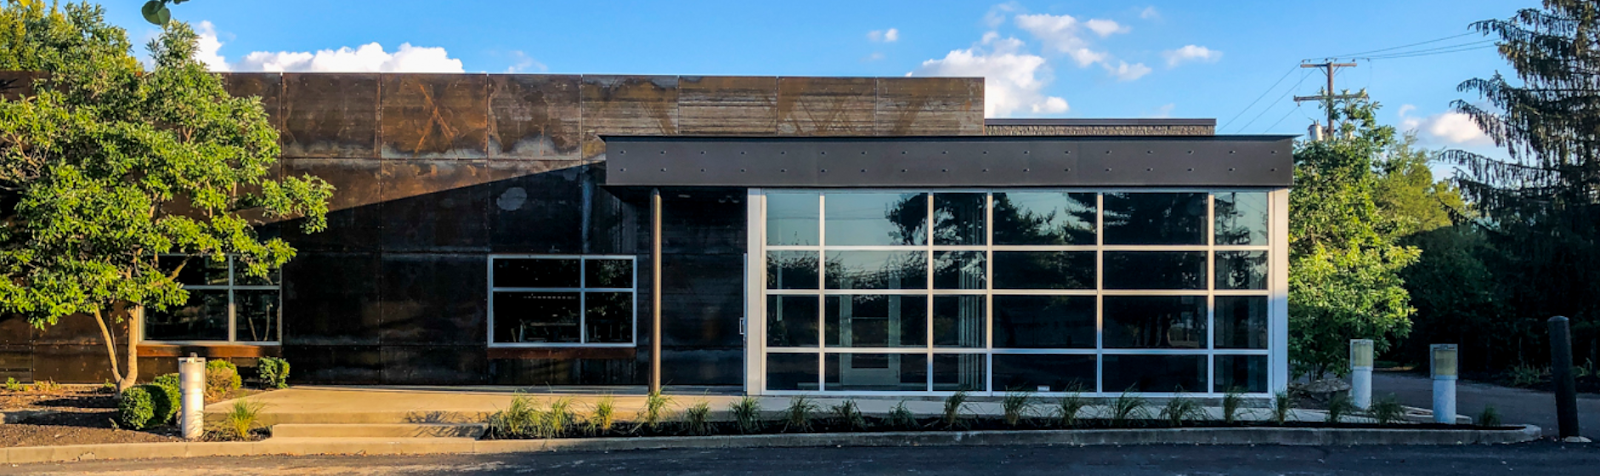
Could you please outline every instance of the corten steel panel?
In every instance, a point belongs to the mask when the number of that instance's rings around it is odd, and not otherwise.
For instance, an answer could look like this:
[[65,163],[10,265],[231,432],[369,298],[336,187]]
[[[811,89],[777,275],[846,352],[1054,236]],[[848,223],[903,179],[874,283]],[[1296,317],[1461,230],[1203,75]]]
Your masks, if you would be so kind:
[[404,346],[382,346],[381,351],[383,384],[392,385],[462,385],[487,383],[489,375],[485,346],[481,343],[476,345],[458,346],[430,345]]
[[[102,345],[36,345],[33,354],[33,377],[36,381],[51,380],[60,383],[102,383],[112,378],[106,350]],[[123,367],[126,361],[125,347],[118,346],[119,369]]]
[[777,77],[682,76],[680,80],[678,131],[686,135],[773,135],[777,133]]
[[984,80],[980,78],[878,78],[877,85],[876,134],[882,136],[925,136],[984,135]]
[[380,213],[381,244],[385,252],[487,251],[489,247],[488,231],[486,223],[490,182],[493,178],[487,161],[437,160],[384,161],[381,169],[382,201],[378,206]]
[[[103,342],[97,321],[90,315],[84,314],[74,314],[59,318],[55,325],[33,331],[33,345],[73,345],[102,346],[103,354]],[[117,342],[121,343],[126,342],[129,319],[118,319],[108,316],[107,323]]]
[[603,187],[599,187],[598,180],[591,179],[592,195],[588,212],[589,232],[584,242],[584,252],[594,254],[635,254],[644,249],[641,244],[648,233],[648,208],[636,206],[622,200]]
[[583,132],[582,159],[594,158],[606,152],[605,143],[599,139],[599,135],[614,134],[641,136],[655,136],[674,135],[678,133],[678,116],[679,82],[677,76],[623,76],[587,75],[582,78],[580,90],[582,128]]
[[[742,346],[742,338],[739,332],[739,319],[744,315],[743,286],[743,254],[665,254],[663,258],[663,293],[662,298],[663,346],[680,349],[734,347]],[[738,367],[738,362],[726,362],[729,366]]]
[[315,384],[365,385],[382,383],[382,367],[381,348],[374,345],[286,345],[283,351],[285,357],[292,365],[291,381],[296,383]]
[[23,97],[32,96],[35,91],[34,83],[41,78],[45,77],[47,73],[31,71],[0,71],[0,98],[8,100],[16,100]]
[[229,95],[236,97],[258,97],[272,127],[278,131],[283,131],[283,126],[281,106],[283,94],[283,77],[281,73],[221,73],[223,84]]
[[490,158],[581,160],[580,78],[576,75],[489,75],[489,154]]
[[588,175],[587,168],[568,161],[497,161],[490,164],[493,179],[488,188],[488,219],[490,246],[495,253],[581,253],[583,249],[583,184]]
[[284,97],[281,107],[284,122],[281,139],[284,157],[377,157],[378,151],[379,75],[374,73],[285,73],[283,77],[284,85]]
[[283,269],[282,308],[283,323],[282,340],[286,345],[375,345],[380,343],[382,323],[379,288],[383,277],[377,253],[301,253]]
[[379,204],[382,199],[381,177],[383,162],[376,159],[316,159],[290,158],[283,160],[283,174],[290,176],[312,175],[320,178],[335,187],[330,203],[326,229],[316,233],[305,233],[300,219],[286,221],[280,224],[284,239],[301,251],[378,251],[380,240],[379,225],[381,216]]
[[33,344],[34,328],[24,316],[13,314],[0,314],[0,347],[16,345],[25,346]]
[[401,158],[482,158],[487,155],[488,113],[488,76],[480,74],[409,74],[385,74],[381,76],[381,108],[379,116],[381,127],[381,156],[386,159]]
[[778,81],[778,133],[782,135],[803,136],[872,136],[876,130],[876,99],[877,79],[871,78],[781,77]]
[[382,322],[380,341],[383,345],[402,344],[474,345],[481,347],[485,344],[487,296],[487,261],[483,254],[384,254],[381,258],[381,273],[383,277],[379,293]]
[[820,187],[1047,187],[1070,186],[1121,187],[1289,187],[1292,183],[1292,136],[1226,136],[1222,137],[1060,138],[991,137],[957,138],[663,138],[609,137],[607,185],[639,186]]

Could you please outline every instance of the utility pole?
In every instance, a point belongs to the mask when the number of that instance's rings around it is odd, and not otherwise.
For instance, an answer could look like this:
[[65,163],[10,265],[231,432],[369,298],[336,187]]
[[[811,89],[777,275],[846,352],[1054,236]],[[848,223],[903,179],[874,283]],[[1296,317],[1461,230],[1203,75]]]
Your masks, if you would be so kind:
[[1324,94],[1315,96],[1294,96],[1295,102],[1309,101],[1325,101],[1325,109],[1327,114],[1326,137],[1332,138],[1336,132],[1334,125],[1335,117],[1334,105],[1336,100],[1343,99],[1362,99],[1366,98],[1365,92],[1354,94],[1334,94],[1334,81],[1336,70],[1343,67],[1356,67],[1357,63],[1335,63],[1331,61],[1321,63],[1309,63],[1301,64],[1300,68],[1321,68],[1325,70],[1327,85]]

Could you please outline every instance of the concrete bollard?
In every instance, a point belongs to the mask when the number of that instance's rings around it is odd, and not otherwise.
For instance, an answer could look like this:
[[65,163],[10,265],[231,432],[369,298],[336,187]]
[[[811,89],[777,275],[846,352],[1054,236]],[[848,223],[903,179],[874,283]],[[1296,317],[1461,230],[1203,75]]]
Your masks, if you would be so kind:
[[1433,344],[1430,349],[1430,364],[1433,381],[1433,414],[1435,423],[1454,424],[1456,419],[1456,382],[1458,375],[1458,350],[1456,344]]
[[203,415],[206,360],[192,353],[189,357],[179,358],[180,392],[181,396],[180,425],[184,438],[192,440],[200,439],[203,432]]
[[1563,438],[1581,438],[1576,403],[1575,379],[1573,372],[1569,319],[1563,316],[1554,316],[1547,321],[1550,334],[1552,359],[1551,363],[1552,377],[1554,382],[1559,436]]
[[1369,339],[1351,339],[1350,344],[1351,382],[1351,395],[1353,403],[1359,408],[1365,410],[1370,408],[1372,399],[1372,381],[1374,345],[1373,341]]

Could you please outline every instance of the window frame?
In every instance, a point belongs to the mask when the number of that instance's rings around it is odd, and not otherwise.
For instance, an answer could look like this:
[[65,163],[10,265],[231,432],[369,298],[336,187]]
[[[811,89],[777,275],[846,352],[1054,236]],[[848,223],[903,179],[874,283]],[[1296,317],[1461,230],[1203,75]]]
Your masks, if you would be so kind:
[[[161,345],[235,345],[258,346],[281,346],[283,331],[283,274],[280,267],[276,285],[251,285],[237,284],[238,269],[235,265],[237,255],[227,255],[228,273],[228,283],[220,285],[191,285],[179,283],[186,291],[227,291],[228,300],[227,313],[228,339],[224,340],[160,339],[150,338],[147,323],[149,309],[144,309],[138,319],[139,325],[140,342]],[[275,323],[275,339],[267,341],[238,341],[238,319],[236,291],[276,291],[277,301]],[[207,260],[205,255],[161,254],[157,258],[188,258],[194,260]]]
[[[638,295],[638,257],[634,255],[594,254],[489,254],[487,258],[487,325],[485,337],[488,347],[495,348],[632,348],[638,346]],[[494,341],[495,323],[494,297],[496,292],[569,292],[579,294],[579,342],[516,342],[498,343]],[[502,259],[546,260],[569,259],[579,261],[579,286],[574,288],[560,287],[495,287],[495,262]],[[587,294],[591,292],[625,292],[629,294],[631,305],[630,341],[625,343],[588,343],[587,310]],[[630,262],[630,288],[587,288],[587,262],[600,260],[626,260]]]
[[[1286,270],[1280,259],[1286,253],[1283,221],[1287,189],[1272,187],[1155,187],[927,188],[848,189],[778,188],[749,190],[749,255],[758,259],[747,269],[747,315],[751,316],[746,385],[749,393],[778,396],[816,393],[838,395],[904,395],[909,392],[832,390],[827,383],[827,355],[839,353],[928,354],[927,391],[908,393],[945,396],[954,392],[938,390],[931,357],[944,354],[985,354],[979,389],[969,391],[976,395],[1002,395],[1005,389],[994,388],[993,355],[1081,355],[1097,357],[1094,383],[1084,394],[1098,397],[1119,395],[1123,389],[1105,388],[1105,357],[1119,355],[1179,355],[1203,357],[1206,367],[1199,377],[1203,388],[1185,389],[1183,395],[1218,396],[1226,392],[1217,389],[1218,357],[1267,357],[1267,392],[1245,392],[1251,398],[1264,398],[1283,383],[1285,344],[1279,337],[1287,320],[1281,306]],[[927,294],[930,308],[934,297],[946,295],[979,295],[984,297],[984,346],[973,348],[939,347],[930,336],[925,347],[865,348],[828,346],[826,342],[825,307],[819,304],[818,344],[806,347],[777,347],[766,345],[766,299],[770,296],[816,296],[822,302],[829,296],[850,294]],[[847,290],[826,288],[826,267],[819,267],[818,289],[767,289],[765,280],[768,252],[791,251],[816,252],[820,262],[826,262],[830,251],[928,251],[928,288],[899,290]],[[1095,298],[1096,345],[1091,349],[1005,349],[994,347],[994,297],[1010,295],[1087,296]],[[994,207],[996,194],[1018,191],[1094,194],[1094,243],[1067,245],[995,245]],[[1201,349],[1136,348],[1106,348],[1103,296],[1192,296],[1201,298],[1206,307]],[[833,246],[827,241],[827,196],[852,193],[927,194],[927,237],[921,245],[864,246]],[[1203,193],[1202,242],[1195,244],[1106,245],[1105,240],[1105,195],[1115,193]],[[996,251],[1078,251],[1095,253],[1095,287],[1087,289],[996,289],[993,265]],[[1121,251],[1175,251],[1204,252],[1204,278],[1195,289],[1105,289],[1105,253]],[[1268,299],[1267,347],[1259,349],[1222,348],[1216,346],[1216,296],[1259,296]],[[818,194],[818,243],[811,245],[776,245],[767,243],[765,204],[768,194]],[[942,245],[934,243],[935,196],[942,193],[984,193],[984,242],[964,245]],[[1266,198],[1265,244],[1229,245],[1219,243],[1216,210],[1217,194],[1257,192]],[[980,251],[985,253],[985,286],[981,289],[951,290],[932,287],[934,255],[941,251]],[[1231,251],[1260,251],[1268,255],[1265,289],[1220,289],[1215,285],[1217,253]],[[767,356],[775,354],[817,354],[818,384],[815,389],[785,390],[768,389],[766,372]],[[1140,394],[1159,398],[1177,395],[1169,391],[1147,391]],[[929,309],[927,329],[932,332],[933,311]],[[1065,395],[1064,391],[1039,393],[1043,395]]]

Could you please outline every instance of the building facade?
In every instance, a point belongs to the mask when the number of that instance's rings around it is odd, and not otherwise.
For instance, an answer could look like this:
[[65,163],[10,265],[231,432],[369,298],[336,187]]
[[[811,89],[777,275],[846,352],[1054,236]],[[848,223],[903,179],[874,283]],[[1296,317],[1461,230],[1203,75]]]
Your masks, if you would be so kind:
[[[302,383],[422,385],[641,385],[656,371],[664,385],[738,386],[750,394],[1003,392],[1218,393],[1236,389],[1262,396],[1287,384],[1287,193],[1292,180],[1291,137],[1213,136],[1213,120],[985,120],[982,79],[273,73],[225,75],[232,94],[258,96],[282,134],[281,175],[313,174],[337,186],[326,232],[305,235],[295,221],[260,224],[261,233],[285,238],[300,254],[269,280],[249,280],[224,260],[180,276],[192,297],[188,306],[149,314],[124,331],[138,338],[143,374],[171,372],[175,356],[192,353],[250,364],[256,356],[285,356]],[[13,318],[0,322],[0,367],[21,380],[103,381],[104,351],[86,318],[40,332]]]

